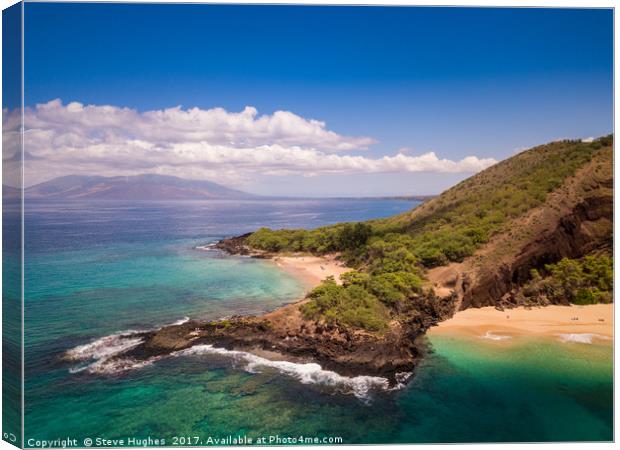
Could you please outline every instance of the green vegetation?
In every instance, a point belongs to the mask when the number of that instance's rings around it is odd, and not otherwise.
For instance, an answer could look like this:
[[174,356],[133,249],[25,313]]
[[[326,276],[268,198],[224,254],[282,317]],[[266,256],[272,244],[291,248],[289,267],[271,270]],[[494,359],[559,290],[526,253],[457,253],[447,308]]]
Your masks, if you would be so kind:
[[267,228],[261,228],[247,238],[247,244],[254,248],[271,252],[280,252],[284,251],[295,252],[304,251],[319,255],[337,251],[354,251],[364,246],[372,234],[372,226],[367,223],[346,223],[310,230],[282,230],[274,231]]
[[331,276],[309,294],[309,298],[313,300],[302,307],[302,311],[305,316],[316,318],[321,317],[328,323],[340,323],[373,331],[379,331],[387,328],[388,311],[375,296],[359,285],[353,284],[345,286],[338,286]]
[[411,238],[407,243],[407,249],[417,257],[422,265],[428,267],[444,265],[452,261],[461,261],[503,228],[506,223],[544,202],[548,194],[561,185],[565,178],[571,175],[581,166],[592,158],[594,152],[611,144],[613,138],[609,136],[587,143],[576,141],[559,141],[531,149],[497,164],[486,170],[462,182],[412,211],[391,218],[354,224],[347,223],[323,227],[312,230],[273,230],[262,228],[250,236],[247,242],[253,248],[274,252],[309,252],[317,255],[334,252],[343,252],[348,263],[360,267],[372,260],[371,246],[380,241],[390,242],[398,235],[406,235]]
[[611,303],[613,292],[613,262],[611,257],[606,255],[590,255],[580,259],[572,259],[564,258],[557,263],[545,265],[543,276],[536,269],[532,270],[532,280],[522,288],[522,294],[526,301],[538,303],[563,303],[568,302],[579,305],[602,303]]
[[[383,329],[391,313],[396,315],[407,302],[414,302],[421,290],[424,269],[460,261],[471,255],[494,235],[503,231],[509,222],[543,203],[549,193],[557,188],[580,167],[590,160],[597,151],[612,144],[612,135],[587,143],[576,141],[559,141],[531,149],[499,163],[462,182],[435,198],[406,213],[389,218],[353,224],[345,223],[308,230],[273,230],[262,228],[247,238],[247,244],[253,248],[271,252],[307,252],[318,255],[340,251],[344,262],[358,270],[346,276],[343,287],[331,282],[325,283],[310,294],[312,301],[304,309],[304,313],[312,317],[321,316],[327,320],[374,330]],[[600,298],[596,292],[584,290],[574,301],[588,301],[592,298]]]
[[414,301],[422,291],[422,272],[417,260],[405,247],[397,241],[390,243],[379,241],[372,244],[370,250],[373,255],[373,263],[361,271],[351,271],[341,275],[342,286],[337,285],[333,278],[329,278],[311,292],[308,297],[313,300],[302,307],[302,313],[309,318],[322,318],[327,322],[362,328],[373,331],[386,329],[390,314],[406,309],[408,302]]

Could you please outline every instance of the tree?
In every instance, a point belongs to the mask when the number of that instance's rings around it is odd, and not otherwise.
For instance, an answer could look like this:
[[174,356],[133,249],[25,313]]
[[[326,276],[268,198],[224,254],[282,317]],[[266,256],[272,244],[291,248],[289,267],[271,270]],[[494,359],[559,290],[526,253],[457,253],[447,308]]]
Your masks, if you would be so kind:
[[372,234],[372,226],[366,223],[359,222],[354,225],[348,223],[343,226],[338,237],[339,245],[342,250],[354,250],[365,245]]

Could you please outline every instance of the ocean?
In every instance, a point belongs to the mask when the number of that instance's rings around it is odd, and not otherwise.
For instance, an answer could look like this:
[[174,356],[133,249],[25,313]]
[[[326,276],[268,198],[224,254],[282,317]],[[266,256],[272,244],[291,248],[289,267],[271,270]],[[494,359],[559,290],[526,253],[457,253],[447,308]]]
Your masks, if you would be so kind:
[[303,297],[305,286],[270,262],[200,249],[204,245],[265,226],[276,228],[315,227],[331,223],[389,216],[411,209],[417,202],[402,200],[368,199],[333,199],[327,200],[282,200],[137,203],[107,202],[38,203],[26,201],[25,294],[25,427],[26,447],[38,441],[60,439],[110,439],[118,445],[140,445],[145,442],[173,445],[215,444],[240,439],[276,444],[309,442],[307,438],[354,444],[371,443],[471,442],[613,440],[612,346],[604,344],[518,339],[509,347],[482,339],[456,339],[444,336],[431,337],[431,352],[403,386],[390,390],[375,380],[345,378],[312,365],[272,364],[249,355],[201,347],[121,372],[104,364],[106,358],[128,343],[118,337],[128,330],[146,330],[189,318],[219,318],[237,314],[258,314]]

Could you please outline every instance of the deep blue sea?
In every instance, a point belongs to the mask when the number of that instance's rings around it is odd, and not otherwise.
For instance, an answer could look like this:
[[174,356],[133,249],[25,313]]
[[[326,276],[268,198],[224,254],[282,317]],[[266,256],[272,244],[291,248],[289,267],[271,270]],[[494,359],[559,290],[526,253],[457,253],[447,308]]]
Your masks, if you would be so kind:
[[215,443],[214,439],[236,436],[272,438],[330,437],[353,443],[591,440],[612,440],[612,351],[609,345],[522,340],[510,351],[500,350],[490,342],[433,338],[434,353],[417,369],[407,387],[389,391],[378,388],[360,390],[329,377],[309,379],[299,371],[248,363],[247,358],[210,352],[171,356],[131,370],[115,372],[97,370],[119,343],[117,336],[128,330],[145,330],[188,318],[218,318],[236,314],[260,313],[304,296],[304,285],[268,261],[230,256],[198,248],[219,239],[248,232],[263,226],[274,228],[311,228],[331,223],[385,217],[411,209],[417,203],[404,200],[331,200],[223,201],[142,203],[97,202],[41,203],[26,201],[25,230],[25,344],[26,348],[25,441],[64,438],[121,439],[164,439],[167,446],[175,443]]

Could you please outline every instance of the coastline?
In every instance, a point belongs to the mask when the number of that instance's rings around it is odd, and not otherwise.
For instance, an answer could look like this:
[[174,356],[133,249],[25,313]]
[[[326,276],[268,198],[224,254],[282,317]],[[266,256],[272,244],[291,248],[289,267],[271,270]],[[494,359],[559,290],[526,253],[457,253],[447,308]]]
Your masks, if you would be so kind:
[[601,342],[613,343],[614,319],[613,304],[597,304],[593,305],[582,305],[563,306],[553,305],[528,309],[521,307],[501,311],[493,307],[471,308],[457,312],[452,318],[442,322],[430,329],[427,333],[429,337],[443,335],[449,335],[455,337],[478,337],[496,341],[502,341],[514,337],[523,336],[572,340],[576,342],[583,342],[590,341],[595,338]]
[[246,240],[252,233],[247,233],[242,235],[224,239],[222,239],[212,246],[230,255],[240,255],[263,259],[272,263],[282,270],[289,273],[306,285],[308,289],[312,289],[318,285],[329,276],[333,276],[338,284],[340,284],[340,275],[354,269],[344,266],[341,262],[337,260],[338,254],[334,253],[321,256],[317,256],[305,253],[274,253],[250,248],[246,244]]
[[[428,341],[421,339],[427,332],[430,338],[442,334],[461,340],[484,337],[491,341],[509,339],[520,334],[550,336],[576,332],[578,336],[568,335],[569,341],[589,343],[594,339],[613,342],[613,305],[596,305],[585,307],[571,307],[553,306],[528,310],[522,308],[500,311],[492,307],[466,310],[441,323],[436,322],[451,315],[453,308],[443,315],[434,308],[440,306],[449,307],[452,298],[419,298],[435,315],[392,326],[381,335],[339,327],[305,318],[301,307],[308,299],[300,299],[258,316],[232,316],[226,319],[211,321],[190,320],[172,324],[153,330],[110,336],[119,341],[120,351],[107,355],[91,365],[91,371],[104,370],[119,371],[143,365],[169,355],[181,352],[231,352],[235,355],[249,354],[243,358],[260,358],[291,368],[291,364],[319,364],[312,367],[331,377],[346,377],[357,380],[379,380],[389,388],[403,385],[403,374],[410,375],[428,350]],[[341,274],[351,270],[336,259],[337,254],[322,257],[300,254],[277,255],[261,253],[255,256],[243,245],[243,237],[231,239],[218,247],[230,253],[257,257],[268,261],[280,270],[287,271],[311,289],[330,275],[338,281]],[[579,321],[570,319],[579,316]]]
[[[495,341],[502,341],[512,337],[523,336],[558,339],[563,336],[578,341],[595,339],[600,342],[613,343],[614,315],[613,304],[596,304],[594,305],[573,305],[569,306],[553,305],[532,308],[520,307],[502,311],[493,307],[471,308],[458,312],[451,318],[442,322],[426,331],[429,337],[436,335],[450,335],[454,337],[480,337]],[[344,266],[336,259],[336,255],[325,256],[299,255],[273,256],[270,260],[280,269],[292,275],[304,283],[308,289],[313,289],[329,276],[333,276],[338,284],[341,284],[339,276],[353,269]],[[279,316],[279,311],[267,315]],[[292,303],[302,303],[304,298]]]
[[[182,351],[233,352],[248,354],[250,359],[258,357],[291,368],[291,364],[318,364],[307,368],[325,370],[328,377],[342,379],[349,383],[379,383],[387,389],[402,385],[405,375],[411,373],[426,349],[426,343],[416,341],[419,333],[406,331],[401,327],[392,327],[379,335],[359,330],[352,330],[303,318],[301,306],[308,301],[305,296],[264,314],[244,316],[235,315],[219,320],[189,320],[142,332],[130,332],[114,336],[124,348],[97,361],[89,370],[94,371],[101,369],[112,371],[126,370]],[[338,255],[316,256],[296,253],[283,255],[254,252],[243,244],[244,235],[219,242],[216,247],[228,253],[259,258],[294,276],[310,290],[332,275],[339,284],[341,274],[353,270],[337,260]],[[429,325],[415,324],[420,327]]]

